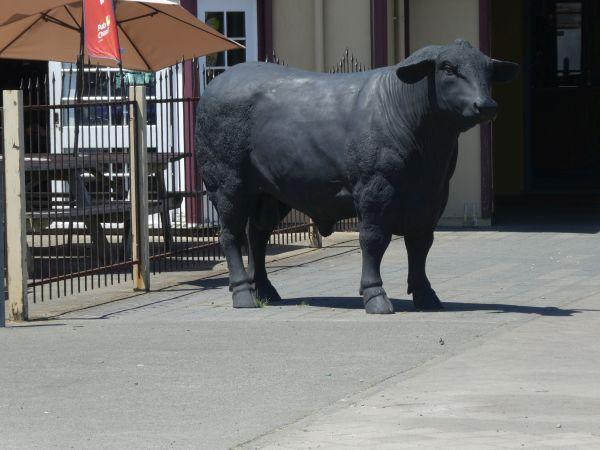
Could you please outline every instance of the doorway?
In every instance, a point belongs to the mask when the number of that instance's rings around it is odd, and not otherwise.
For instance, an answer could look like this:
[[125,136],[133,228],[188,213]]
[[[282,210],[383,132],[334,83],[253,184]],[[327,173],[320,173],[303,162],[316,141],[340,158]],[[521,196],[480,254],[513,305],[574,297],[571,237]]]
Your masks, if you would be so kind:
[[508,85],[494,86],[493,95],[500,105],[500,114],[493,126],[494,205],[496,223],[526,216],[546,217],[557,213],[597,213],[600,205],[600,0],[507,0],[492,3],[492,57],[518,62],[521,66],[520,79]]
[[529,52],[531,89],[530,94],[530,152],[527,159],[530,191],[556,194],[577,193],[600,193],[600,0],[536,0],[529,3],[530,48]]

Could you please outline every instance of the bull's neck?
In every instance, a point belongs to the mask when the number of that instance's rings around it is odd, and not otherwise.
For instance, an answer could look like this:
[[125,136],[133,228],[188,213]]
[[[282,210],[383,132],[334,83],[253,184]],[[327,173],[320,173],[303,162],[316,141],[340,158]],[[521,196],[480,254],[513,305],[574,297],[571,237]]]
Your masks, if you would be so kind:
[[385,128],[390,134],[390,138],[398,144],[407,145],[413,148],[418,148],[420,152],[435,153],[443,149],[435,147],[447,147],[443,144],[452,144],[458,138],[459,132],[452,119],[446,117],[433,106],[435,102],[435,88],[427,78],[413,84],[402,83],[397,77],[394,69],[382,74],[379,94]]

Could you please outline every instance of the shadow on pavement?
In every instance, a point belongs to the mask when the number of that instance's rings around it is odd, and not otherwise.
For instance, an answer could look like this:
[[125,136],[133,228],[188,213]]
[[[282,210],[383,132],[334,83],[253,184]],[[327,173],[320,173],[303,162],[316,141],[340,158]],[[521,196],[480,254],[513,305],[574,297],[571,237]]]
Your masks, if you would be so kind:
[[[542,316],[571,316],[575,314],[590,310],[586,310],[538,306],[516,305],[497,303],[472,303],[444,302],[445,309],[440,312],[488,311],[494,313],[505,313],[534,314]],[[302,305],[329,308],[352,309],[363,309],[363,300],[359,297],[307,297],[303,298],[284,299],[280,302],[273,303],[271,304],[277,306],[286,305]],[[412,300],[398,299],[391,299],[396,312],[400,312],[415,311]]]
[[[216,289],[229,286],[229,281],[228,274],[223,275],[219,275],[213,278],[207,278],[189,281],[181,284],[200,287],[204,290]],[[173,290],[169,288],[165,290]]]
[[41,328],[52,327],[63,327],[67,324],[47,323],[39,323],[39,320],[33,320],[35,321],[28,322],[14,323],[8,322],[6,329],[12,329],[10,330],[21,329]]

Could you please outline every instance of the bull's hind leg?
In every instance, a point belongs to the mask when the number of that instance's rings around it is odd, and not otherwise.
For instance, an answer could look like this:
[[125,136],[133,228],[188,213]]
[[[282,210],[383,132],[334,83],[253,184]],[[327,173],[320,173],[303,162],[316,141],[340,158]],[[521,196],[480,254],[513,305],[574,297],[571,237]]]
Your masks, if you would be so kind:
[[281,297],[268,278],[265,263],[266,248],[271,235],[273,231],[281,219],[289,212],[290,208],[283,204],[278,202],[274,197],[262,196],[258,200],[257,207],[253,216],[251,216],[248,225],[248,234],[249,254],[248,273],[251,281],[254,285],[256,290],[256,294],[259,299],[271,302],[277,302],[281,301]]
[[213,196],[213,202],[217,208],[221,223],[221,229],[220,242],[226,257],[229,270],[230,291],[232,292],[234,308],[252,308],[257,307],[256,297],[248,275],[244,267],[242,257],[242,247],[246,241],[245,229],[248,219],[247,201],[239,192],[235,194],[229,194],[219,190]]
[[426,275],[426,259],[433,242],[433,232],[429,232],[424,234],[415,236],[405,236],[404,240],[408,255],[408,264],[409,268],[408,275],[408,294],[412,293],[415,309],[420,310],[438,310],[444,308],[432,287]]

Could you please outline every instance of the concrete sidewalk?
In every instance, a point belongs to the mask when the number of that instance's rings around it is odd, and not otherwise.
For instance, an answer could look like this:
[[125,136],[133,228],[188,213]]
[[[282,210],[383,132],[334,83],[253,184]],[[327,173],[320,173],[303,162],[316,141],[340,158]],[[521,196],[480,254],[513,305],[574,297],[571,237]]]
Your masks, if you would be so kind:
[[384,449],[412,448],[425,449],[472,449],[525,448],[548,449],[561,448],[584,449],[600,448],[600,346],[598,342],[598,327],[600,320],[598,296],[568,305],[577,313],[570,316],[552,315],[533,319],[520,326],[505,327],[487,336],[483,343],[442,361],[430,362],[386,381],[365,393],[344,399],[326,410],[253,442],[249,447],[272,449],[278,448],[299,449],[329,448]]
[[0,330],[0,434],[3,448],[151,448],[312,447],[403,448],[413,446],[436,448],[523,448],[593,448],[599,446],[598,338],[600,299],[600,257],[595,230],[559,230],[542,233],[531,231],[448,231],[437,233],[429,264],[431,280],[448,309],[438,313],[416,313],[405,293],[406,258],[402,239],[394,239],[383,263],[383,277],[398,314],[383,317],[365,315],[357,291],[360,269],[360,253],[356,239],[269,263],[272,280],[287,301],[254,310],[232,310],[226,276],[218,271],[210,278],[177,282],[158,291],[61,315],[52,319]]

